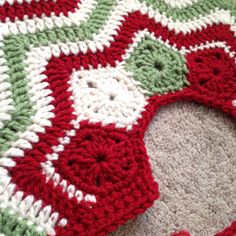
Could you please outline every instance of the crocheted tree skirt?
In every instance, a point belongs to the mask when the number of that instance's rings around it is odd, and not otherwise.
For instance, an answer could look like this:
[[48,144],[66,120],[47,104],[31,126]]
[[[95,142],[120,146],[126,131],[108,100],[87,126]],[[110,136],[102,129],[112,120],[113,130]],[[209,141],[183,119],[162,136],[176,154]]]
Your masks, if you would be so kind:
[[[236,69],[235,62],[236,40],[236,12],[230,0],[185,0],[179,1],[167,0],[0,0],[0,172],[0,235],[35,236],[51,235],[68,236],[78,235],[91,236],[106,235],[128,220],[145,211],[159,197],[158,184],[154,182],[143,139],[147,127],[155,113],[161,106],[179,100],[193,100],[220,109],[236,119]],[[216,236],[236,236],[236,222]],[[186,232],[180,232],[176,235],[190,235]]]

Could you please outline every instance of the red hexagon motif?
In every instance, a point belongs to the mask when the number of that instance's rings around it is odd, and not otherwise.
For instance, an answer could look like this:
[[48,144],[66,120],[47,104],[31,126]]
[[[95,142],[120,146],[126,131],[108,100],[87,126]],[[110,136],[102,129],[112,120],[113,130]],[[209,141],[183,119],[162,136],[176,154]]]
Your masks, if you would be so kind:
[[[102,52],[93,53],[89,50],[86,54],[72,55],[68,56],[62,55],[58,58],[53,57],[49,62],[44,73],[47,77],[46,81],[52,93],[55,118],[50,118],[51,126],[45,128],[45,132],[38,134],[39,142],[32,144],[32,149],[25,150],[24,158],[14,158],[16,166],[8,169],[13,181],[24,194],[33,194],[36,199],[42,199],[44,203],[52,206],[53,210],[59,212],[61,218],[69,219],[66,227],[56,226],[56,235],[105,235],[115,229],[121,224],[146,210],[159,196],[157,185],[154,181],[143,140],[144,133],[151,119],[160,106],[182,99],[194,100],[221,109],[236,118],[236,111],[231,102],[235,97],[236,86],[235,79],[235,67],[233,59],[220,49],[206,49],[202,51],[189,53],[186,58],[189,71],[187,78],[191,84],[182,90],[171,94],[152,96],[141,117],[131,131],[115,128],[115,124],[108,125],[103,127],[101,123],[91,124],[87,121],[82,121],[79,128],[72,126],[75,118],[68,81],[73,69],[78,70],[82,69],[97,68],[99,64],[103,67],[109,65],[115,68],[117,60],[121,61],[123,55],[136,31],[145,27],[156,35],[162,34],[164,40],[168,38],[172,45],[175,41],[178,48],[182,45],[189,46],[191,42],[196,43],[201,41],[200,37],[180,35],[178,37],[172,32],[137,12],[127,16],[125,22],[109,48],[105,47]],[[54,151],[54,147],[59,147],[61,138],[65,138],[71,130],[73,134],[58,153],[56,157],[48,158]],[[211,37],[211,30],[216,34],[222,35],[222,30],[228,32],[226,27],[211,26],[204,33],[208,36],[205,38]],[[79,194],[90,196],[91,201],[86,201],[86,197],[78,199],[79,195],[72,189],[73,194],[64,190],[65,185],[61,181],[67,182],[71,188],[77,190]],[[46,173],[42,167],[46,165],[53,170],[53,173]],[[51,180],[56,172],[58,182]],[[227,32],[223,38],[227,36]]]

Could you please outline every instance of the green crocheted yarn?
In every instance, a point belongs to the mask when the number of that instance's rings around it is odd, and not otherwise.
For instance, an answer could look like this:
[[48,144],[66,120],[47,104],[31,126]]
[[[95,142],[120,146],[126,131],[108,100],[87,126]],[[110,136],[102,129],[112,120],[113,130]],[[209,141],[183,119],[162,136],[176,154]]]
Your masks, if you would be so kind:
[[187,69],[184,57],[178,52],[166,47],[165,45],[153,40],[145,38],[147,39],[142,40],[134,51],[131,56],[127,61],[126,68],[129,71],[133,73],[134,78],[142,84],[143,88],[147,90],[151,94],[161,94],[175,91],[179,90],[188,84],[185,75],[187,73]]
[[29,222],[27,222],[24,220],[16,218],[14,215],[10,214],[8,210],[7,209],[5,210],[0,208],[0,225],[1,233],[3,233],[7,236],[44,236],[46,235],[45,232],[40,232],[36,230],[34,225],[32,223],[30,226]]
[[182,21],[194,20],[200,16],[208,15],[209,13],[213,11],[217,8],[223,9],[227,9],[232,10],[233,2],[233,0],[200,0],[193,4],[194,5],[183,7],[185,8],[174,8],[169,5],[163,0],[140,0],[140,1],[145,3],[149,6],[151,6],[155,9],[159,11],[160,13],[164,13],[167,17],[170,17],[175,20]]
[[11,112],[12,120],[5,122],[4,126],[0,134],[0,152],[6,151],[10,146],[10,142],[17,140],[17,133],[25,131],[28,126],[32,123],[31,117],[35,114],[35,110],[33,109],[33,105],[29,98],[27,82],[25,78],[26,77],[23,60],[25,59],[25,52],[29,49],[30,45],[37,46],[47,45],[50,43],[69,42],[68,41],[74,42],[80,40],[91,39],[93,35],[97,33],[108,17],[113,7],[118,3],[111,0],[99,0],[96,7],[90,16],[88,21],[82,22],[80,26],[56,28],[52,30],[47,30],[33,34],[32,33],[9,36],[3,42],[4,46],[3,49],[9,70],[8,74],[9,78],[8,80],[12,85],[11,89],[14,108]]

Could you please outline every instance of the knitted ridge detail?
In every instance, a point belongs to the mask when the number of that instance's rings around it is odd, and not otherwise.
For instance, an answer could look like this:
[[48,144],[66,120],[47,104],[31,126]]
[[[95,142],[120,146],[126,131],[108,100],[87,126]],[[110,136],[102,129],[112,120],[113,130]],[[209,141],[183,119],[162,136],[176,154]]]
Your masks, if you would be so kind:
[[[150,165],[143,139],[146,130],[152,118],[161,106],[181,100],[192,100],[219,109],[236,119],[236,68],[235,64],[236,36],[235,10],[231,0],[195,1],[180,2],[168,0],[32,0],[0,0],[0,231],[1,235],[22,235],[100,236],[108,234],[127,221],[144,212],[159,196],[158,185],[153,179]],[[235,221],[229,227],[216,234],[216,236],[232,236],[236,233]],[[186,230],[173,235],[190,235]]]

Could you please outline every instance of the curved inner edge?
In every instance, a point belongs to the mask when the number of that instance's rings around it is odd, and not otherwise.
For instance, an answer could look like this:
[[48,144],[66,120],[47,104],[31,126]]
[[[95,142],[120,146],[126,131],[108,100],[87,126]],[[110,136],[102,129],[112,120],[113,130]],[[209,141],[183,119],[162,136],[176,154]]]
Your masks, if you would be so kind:
[[184,230],[195,236],[207,235],[212,236],[228,227],[236,218],[236,182],[235,178],[236,174],[236,147],[235,143],[236,137],[236,128],[233,120],[220,111],[194,103],[184,102],[179,102],[164,107],[156,114],[146,133],[145,138],[146,147],[151,161],[154,178],[159,184],[160,197],[146,214],[139,216],[136,220],[132,221],[119,229],[113,236],[156,235],[169,236],[174,233]]

